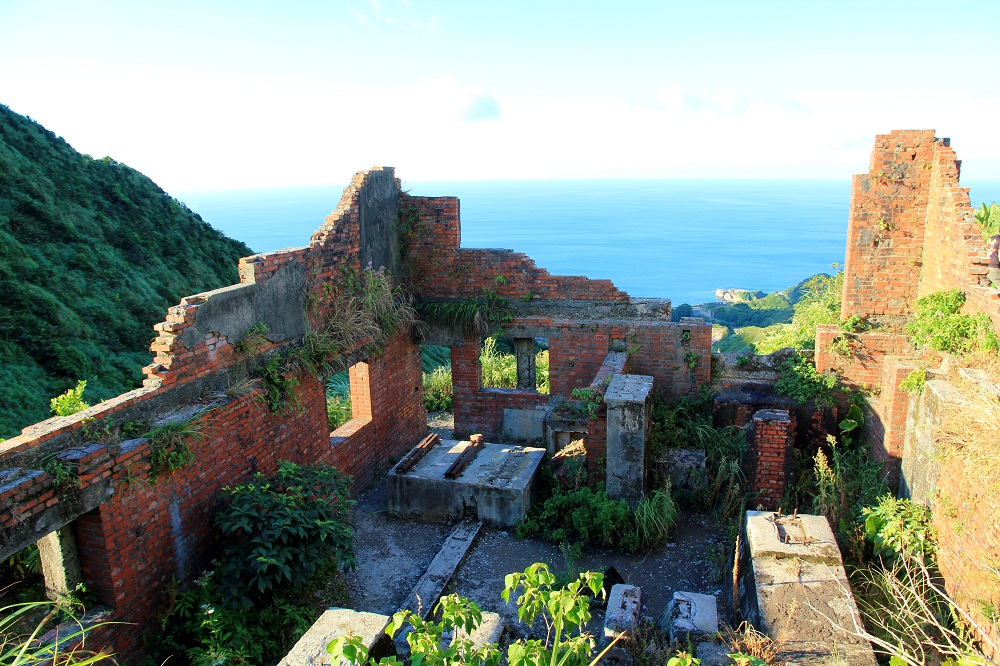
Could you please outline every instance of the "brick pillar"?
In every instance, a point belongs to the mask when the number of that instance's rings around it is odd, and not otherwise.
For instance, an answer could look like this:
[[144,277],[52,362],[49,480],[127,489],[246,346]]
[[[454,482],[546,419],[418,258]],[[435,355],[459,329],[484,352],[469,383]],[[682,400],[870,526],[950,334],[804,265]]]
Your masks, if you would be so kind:
[[534,338],[515,338],[514,343],[516,358],[517,380],[516,387],[519,389],[536,389],[536,372],[534,346]]
[[749,466],[750,470],[749,478],[751,490],[757,493],[756,503],[766,510],[775,510],[784,495],[786,485],[794,473],[793,430],[790,416],[788,410],[766,409],[757,411],[752,418],[748,441]]

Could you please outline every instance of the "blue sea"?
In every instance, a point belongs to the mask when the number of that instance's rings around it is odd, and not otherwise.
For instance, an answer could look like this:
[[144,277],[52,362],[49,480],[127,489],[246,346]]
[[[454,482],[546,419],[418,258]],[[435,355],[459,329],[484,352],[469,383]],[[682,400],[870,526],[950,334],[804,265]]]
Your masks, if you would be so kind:
[[[404,189],[415,195],[460,197],[463,247],[506,248],[525,253],[553,274],[607,278],[633,296],[669,298],[675,304],[713,302],[716,288],[758,289],[767,292],[784,289],[816,273],[834,271],[832,264],[844,262],[851,181],[782,180],[622,180],[451,182],[404,182]],[[178,197],[217,229],[248,244],[256,253],[304,245],[339,201],[343,185],[322,187],[194,193]],[[973,205],[1000,200],[1000,180],[969,183]]]

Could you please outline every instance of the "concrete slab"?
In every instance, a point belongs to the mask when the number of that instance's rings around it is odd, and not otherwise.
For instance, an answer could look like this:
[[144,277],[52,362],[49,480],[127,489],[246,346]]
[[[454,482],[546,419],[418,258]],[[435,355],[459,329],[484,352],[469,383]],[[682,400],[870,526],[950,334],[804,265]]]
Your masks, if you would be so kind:
[[385,632],[391,618],[385,615],[364,612],[341,608],[331,608],[324,612],[320,617],[299,640],[288,654],[279,661],[279,666],[325,666],[331,664],[331,658],[327,650],[328,645],[341,636],[360,636],[374,660],[392,653],[392,642]]
[[603,644],[606,644],[622,633],[636,626],[639,622],[641,606],[641,589],[636,586],[625,584],[618,584],[613,586],[609,595],[605,616],[603,636]]
[[426,571],[402,605],[399,610],[408,610],[425,618],[431,613],[445,587],[471,547],[483,523],[467,521],[458,525],[447,538],[438,553],[431,562]]
[[452,522],[474,514],[478,520],[500,527],[510,527],[523,519],[534,497],[538,471],[545,453],[543,448],[487,443],[456,479],[445,479],[445,472],[470,444],[468,441],[442,440],[440,444],[426,454],[414,468],[405,474],[399,474],[394,467],[388,474],[387,508],[390,514],[401,517],[441,523]]
[[804,515],[779,518],[771,512],[748,511],[745,526],[745,544],[741,549],[738,573],[741,613],[754,627],[773,638],[786,640],[780,657],[788,665],[823,665],[836,661],[852,665],[875,666],[876,662],[870,643],[850,633],[861,622],[835,540],[825,517]]
[[644,495],[646,471],[645,448],[651,405],[647,399],[653,386],[653,377],[642,375],[626,375],[614,374],[603,399],[607,406],[606,487],[608,496],[614,499],[623,499],[633,506],[639,503]]
[[834,535],[825,516],[812,515],[782,516],[770,511],[746,511],[746,530],[748,541],[755,557],[792,558],[799,558],[806,561],[836,565],[841,565],[841,555]]

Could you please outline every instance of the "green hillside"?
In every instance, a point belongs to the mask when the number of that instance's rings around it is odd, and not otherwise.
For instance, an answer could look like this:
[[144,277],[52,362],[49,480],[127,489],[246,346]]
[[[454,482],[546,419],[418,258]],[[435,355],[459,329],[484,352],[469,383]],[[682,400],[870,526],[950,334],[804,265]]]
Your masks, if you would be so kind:
[[182,296],[237,282],[236,260],[253,252],[245,244],[225,237],[142,174],[107,157],[96,160],[80,154],[53,133],[0,104],[0,438],[17,435],[22,427],[50,416],[49,399],[74,385],[77,379],[88,379],[84,400],[95,403],[141,385],[141,367],[149,363],[153,324],[163,319],[166,308],[177,303]]

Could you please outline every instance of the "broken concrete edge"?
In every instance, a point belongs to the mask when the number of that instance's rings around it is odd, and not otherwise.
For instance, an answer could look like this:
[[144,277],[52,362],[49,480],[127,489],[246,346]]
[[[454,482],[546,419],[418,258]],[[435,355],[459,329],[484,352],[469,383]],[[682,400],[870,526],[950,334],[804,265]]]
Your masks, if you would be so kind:
[[601,644],[606,645],[626,631],[637,626],[640,620],[641,602],[641,587],[627,584],[616,584],[611,588],[606,609]]
[[462,562],[475,541],[482,527],[482,522],[463,521],[457,525],[448,536],[422,576],[417,582],[410,594],[400,607],[400,610],[407,610],[425,618],[433,611],[444,589]]
[[283,658],[278,662],[279,666],[314,666],[331,664],[331,657],[327,650],[328,646],[338,638],[349,636],[359,636],[374,661],[392,653],[392,642],[386,631],[391,620],[390,616],[342,608],[330,608],[321,615]]

